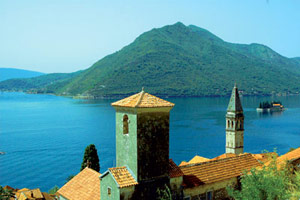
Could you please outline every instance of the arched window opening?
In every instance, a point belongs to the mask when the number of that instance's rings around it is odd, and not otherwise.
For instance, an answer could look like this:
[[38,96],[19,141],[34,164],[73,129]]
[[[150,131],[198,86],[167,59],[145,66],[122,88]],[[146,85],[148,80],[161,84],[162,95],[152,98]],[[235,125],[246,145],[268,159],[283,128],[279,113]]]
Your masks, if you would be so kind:
[[111,188],[109,187],[107,188],[108,196],[111,196]]
[[129,130],[128,123],[128,117],[129,116],[125,115],[123,117],[123,134],[128,134],[129,132],[129,131],[128,128]]
[[230,122],[231,121],[227,120],[227,128],[230,128]]
[[231,126],[233,129],[234,125],[234,122],[232,120],[231,122]]

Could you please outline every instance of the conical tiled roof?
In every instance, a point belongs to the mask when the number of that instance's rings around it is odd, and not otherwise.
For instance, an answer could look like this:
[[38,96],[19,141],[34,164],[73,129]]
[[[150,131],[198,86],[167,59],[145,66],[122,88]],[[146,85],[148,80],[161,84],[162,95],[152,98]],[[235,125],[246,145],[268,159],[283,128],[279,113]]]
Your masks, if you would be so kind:
[[238,90],[238,89],[235,85],[232,91],[231,97],[229,103],[227,110],[227,111],[236,112],[242,112],[243,110],[239,95]]
[[172,103],[157,97],[145,92],[142,90],[141,92],[128,97],[118,101],[111,104],[112,106],[127,107],[145,108],[162,107],[172,107],[175,105]]

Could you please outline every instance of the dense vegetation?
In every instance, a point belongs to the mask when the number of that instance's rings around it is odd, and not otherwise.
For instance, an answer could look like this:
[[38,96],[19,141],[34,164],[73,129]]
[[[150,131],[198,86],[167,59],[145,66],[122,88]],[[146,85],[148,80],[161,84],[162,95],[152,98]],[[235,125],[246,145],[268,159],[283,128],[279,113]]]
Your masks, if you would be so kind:
[[281,105],[283,104],[279,101],[274,101],[268,102],[270,101],[263,101],[265,102],[260,102],[259,107],[260,108],[265,109],[273,107],[273,104],[281,104]]
[[13,191],[8,189],[4,189],[0,184],[0,200],[9,200],[14,197]]
[[[180,22],[175,24],[152,30],[141,35],[132,43],[119,51],[105,57],[97,62],[88,69],[66,81],[59,81],[39,88],[43,92],[51,92],[61,95],[79,95],[96,97],[126,95],[139,92],[143,86],[147,92],[162,96],[210,96],[229,95],[236,81],[240,90],[246,95],[297,94],[300,89],[300,63],[298,58],[285,58],[264,45],[256,44],[245,45],[226,42],[204,29],[194,26],[186,26]],[[36,84],[29,79],[22,82],[15,80],[0,83],[0,89],[10,89],[14,86],[26,85],[22,89],[27,89],[29,84],[32,88]]]
[[44,74],[40,72],[26,70],[11,68],[0,68],[0,81],[6,80],[14,78],[30,78],[42,75]]
[[234,189],[232,188],[228,188],[228,194],[236,200],[250,200],[248,199],[257,200],[266,200],[293,199],[298,200],[300,197],[300,172],[292,172],[292,170],[287,164],[280,167],[277,166],[276,158],[274,158],[268,166],[265,166],[261,169],[253,169],[249,172],[244,172],[244,174],[241,178],[241,188]]
[[86,147],[80,171],[81,171],[87,167],[87,166],[92,169],[93,169],[98,172],[100,171],[99,157],[98,156],[97,150],[94,144],[91,144]]
[[69,81],[71,80],[71,78],[79,74],[81,72],[77,72],[73,73],[56,73],[48,74],[32,78],[26,79],[27,78],[11,79],[0,82],[0,90],[7,91],[24,91],[32,93],[55,93],[56,90],[64,85]]

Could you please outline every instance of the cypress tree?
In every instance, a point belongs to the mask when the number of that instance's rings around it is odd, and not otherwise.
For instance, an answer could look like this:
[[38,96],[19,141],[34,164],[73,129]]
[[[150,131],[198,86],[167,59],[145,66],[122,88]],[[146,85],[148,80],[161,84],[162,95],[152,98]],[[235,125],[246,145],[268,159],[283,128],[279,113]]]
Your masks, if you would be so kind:
[[82,162],[80,171],[82,171],[87,165],[89,162],[89,168],[93,169],[98,172],[100,171],[100,167],[99,160],[97,152],[97,150],[94,144],[89,144],[85,149],[84,157],[83,158],[83,162]]

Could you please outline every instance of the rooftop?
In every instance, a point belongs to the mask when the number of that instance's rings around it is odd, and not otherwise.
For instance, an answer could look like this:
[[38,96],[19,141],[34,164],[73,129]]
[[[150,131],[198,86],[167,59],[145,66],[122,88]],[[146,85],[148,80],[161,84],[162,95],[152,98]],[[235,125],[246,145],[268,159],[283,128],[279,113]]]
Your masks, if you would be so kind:
[[141,92],[128,97],[118,101],[111,104],[113,106],[125,107],[138,108],[144,108],[163,107],[172,107],[175,105],[172,103],[157,97],[145,92],[142,90]]
[[277,158],[278,161],[281,162],[288,161],[292,161],[300,158],[300,147],[298,148],[293,150]]
[[136,185],[138,184],[134,177],[132,175],[127,168],[128,167],[122,166],[124,167],[119,167],[109,168],[109,171],[112,175],[118,184],[120,188],[128,187],[131,186]]
[[23,188],[23,189],[18,190],[15,195],[16,195],[16,198],[20,200],[35,199],[43,199],[44,197],[42,193],[39,188],[33,189],[31,190],[27,188]]
[[[283,165],[287,162],[293,162],[295,160],[300,159],[300,147],[287,153],[277,158],[276,163],[277,161],[277,166],[281,167]],[[269,165],[272,161],[273,160],[266,162],[266,165]]]
[[242,112],[243,110],[239,95],[238,89],[235,85],[232,91],[231,97],[229,103],[227,110],[227,111],[236,112]]
[[74,199],[88,200],[93,199],[100,199],[100,181],[99,177],[101,174],[94,170],[90,168],[87,167],[84,169],[74,177],[61,188],[58,191],[59,194],[66,198],[71,200]]
[[254,154],[252,154],[254,158],[255,158],[261,162],[264,163],[269,162],[267,161],[271,160],[275,155],[277,158],[278,154],[274,152],[267,152],[269,153]]
[[179,177],[184,175],[181,169],[174,163],[172,159],[170,159],[169,162],[169,172],[170,178],[172,178]]
[[190,161],[186,162],[187,161],[182,161],[179,166],[182,166],[192,164],[200,163],[209,161],[210,159],[200,156],[196,155],[197,156],[193,157]]
[[197,164],[184,166],[180,167],[184,174],[184,183],[186,187],[194,187],[205,184],[213,183],[240,176],[244,170],[251,170],[249,169],[262,165],[250,154],[244,154],[235,157],[231,157]]
[[224,154],[223,154],[214,158],[211,159],[211,161],[216,160],[218,160],[226,158],[236,157],[237,155],[233,153],[226,153]]

